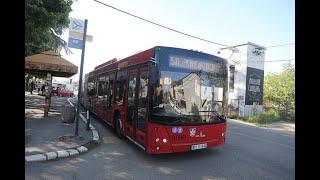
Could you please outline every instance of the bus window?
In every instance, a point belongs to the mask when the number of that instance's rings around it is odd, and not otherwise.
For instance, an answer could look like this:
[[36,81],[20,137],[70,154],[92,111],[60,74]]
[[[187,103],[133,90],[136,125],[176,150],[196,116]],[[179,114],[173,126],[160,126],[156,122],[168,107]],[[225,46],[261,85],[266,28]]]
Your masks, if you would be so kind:
[[99,80],[98,83],[98,96],[103,96],[104,95],[105,87],[105,75],[100,75],[98,79]]
[[115,94],[116,98],[115,96],[115,102],[118,103],[123,103],[124,93],[125,83],[126,71],[119,71],[117,75],[117,78],[115,92],[116,90]]
[[148,87],[148,72],[142,72],[140,75],[140,81],[138,103],[138,113],[137,124],[137,128],[145,132],[146,130],[146,126],[147,120],[146,122],[147,109],[147,105]]
[[87,91],[89,96],[95,96],[95,90],[96,92],[95,87],[94,78],[92,77],[91,76],[88,80],[88,84],[87,89],[88,87]]
[[109,75],[106,75],[105,87],[104,96],[107,97],[108,96],[109,86]]
[[110,92],[109,97],[109,107],[111,107],[111,104],[113,100],[113,87],[114,77],[114,73],[112,73],[111,75],[110,73],[109,80],[109,94]]
[[134,117],[135,98],[136,86],[136,78],[135,76],[137,75],[130,75],[129,83],[128,94],[128,116],[127,120],[130,125],[132,125],[132,124]]

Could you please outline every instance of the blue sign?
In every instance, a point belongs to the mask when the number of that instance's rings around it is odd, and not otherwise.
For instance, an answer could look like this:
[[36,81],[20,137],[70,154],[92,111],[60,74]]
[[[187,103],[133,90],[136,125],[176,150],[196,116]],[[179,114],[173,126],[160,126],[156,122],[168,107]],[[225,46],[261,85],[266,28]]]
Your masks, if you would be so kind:
[[68,41],[68,47],[79,49],[82,49],[83,41],[84,40],[82,40],[71,38],[69,36]]
[[177,131],[180,135],[183,131],[182,127],[178,127],[178,131]]
[[173,127],[172,129],[172,133],[177,133],[178,130],[177,127]]

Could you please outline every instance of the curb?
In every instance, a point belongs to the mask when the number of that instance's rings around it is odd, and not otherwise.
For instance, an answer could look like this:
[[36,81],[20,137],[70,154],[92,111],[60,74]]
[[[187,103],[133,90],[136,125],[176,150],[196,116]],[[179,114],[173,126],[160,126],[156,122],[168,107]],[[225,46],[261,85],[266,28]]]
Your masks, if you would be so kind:
[[241,120],[235,119],[231,119],[229,118],[228,120],[234,121],[239,123],[255,127],[264,129],[269,130],[284,131],[288,133],[295,133],[295,127],[294,129],[293,127],[294,130],[284,130],[278,129],[278,130],[275,128],[265,126],[261,125],[257,125],[253,123],[246,122]]
[[248,126],[260,127],[252,123],[247,122],[240,120],[236,119],[232,119],[228,118],[228,120],[230,120],[243,124],[250,125]]
[[[68,149],[64,150],[49,152],[45,153],[41,153],[32,155],[25,156],[25,161],[28,162],[33,162],[46,161],[68,157],[82,154],[86,152],[90,149],[95,145],[100,144],[98,131],[94,128],[94,126],[90,124],[90,129],[92,132],[93,136],[92,140],[87,143],[83,144],[83,145]],[[87,123],[87,121],[85,117],[81,114],[79,115],[84,123]],[[70,101],[71,98],[68,98],[68,102],[74,107],[74,106]]]

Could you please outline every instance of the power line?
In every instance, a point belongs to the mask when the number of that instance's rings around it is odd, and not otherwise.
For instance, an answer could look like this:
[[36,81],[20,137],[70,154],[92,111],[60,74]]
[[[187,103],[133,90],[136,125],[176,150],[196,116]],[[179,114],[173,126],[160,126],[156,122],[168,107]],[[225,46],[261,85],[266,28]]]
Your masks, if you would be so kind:
[[289,43],[287,44],[282,44],[278,45],[268,46],[267,48],[279,47],[284,46],[295,45],[295,43]]
[[150,23],[158,26],[172,31],[178,33],[197,39],[203,41],[213,44],[220,45],[218,46],[223,46],[227,47],[228,45],[223,44],[208,40],[198,37],[182,32],[166,26],[162,25],[146,19],[130,13],[125,11],[112,6],[104,3],[97,0],[92,0],[103,5],[109,7],[113,9],[121,12],[131,16],[139,19]]
[[274,62],[289,61],[295,61],[295,58],[291,58],[293,59],[287,59],[275,60],[261,61],[234,61],[235,63],[248,62]]
[[295,61],[295,59],[287,59],[285,60],[280,60],[266,61],[263,62],[274,62],[287,61]]

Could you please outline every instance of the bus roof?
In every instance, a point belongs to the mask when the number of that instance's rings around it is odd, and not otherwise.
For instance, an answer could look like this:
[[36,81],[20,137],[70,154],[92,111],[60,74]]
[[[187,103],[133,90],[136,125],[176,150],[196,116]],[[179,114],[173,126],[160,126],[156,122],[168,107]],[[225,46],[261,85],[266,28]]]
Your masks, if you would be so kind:
[[125,67],[141,63],[146,62],[155,56],[155,50],[159,50],[164,49],[172,51],[182,51],[190,53],[195,53],[199,55],[205,56],[209,56],[219,60],[227,62],[227,60],[217,56],[199,51],[173,47],[160,46],[156,46],[151,48],[133,55],[127,57],[120,60],[118,60],[115,58],[109,61],[103,63],[97,66],[96,66],[94,70],[88,73],[89,76],[99,74],[103,72],[111,71],[116,69]]

